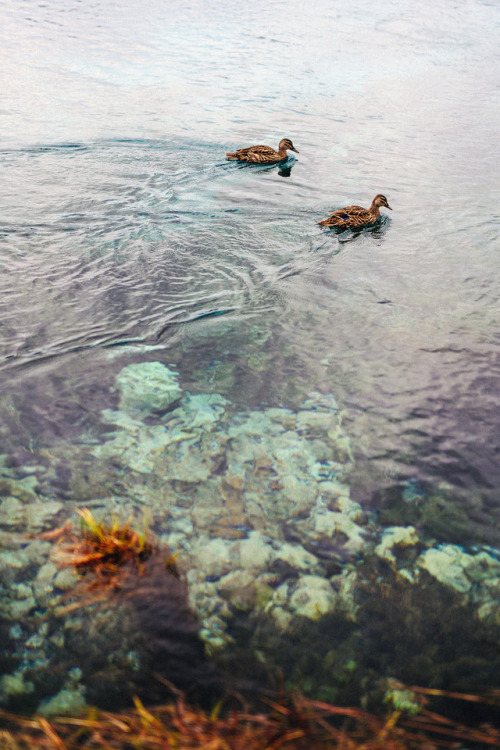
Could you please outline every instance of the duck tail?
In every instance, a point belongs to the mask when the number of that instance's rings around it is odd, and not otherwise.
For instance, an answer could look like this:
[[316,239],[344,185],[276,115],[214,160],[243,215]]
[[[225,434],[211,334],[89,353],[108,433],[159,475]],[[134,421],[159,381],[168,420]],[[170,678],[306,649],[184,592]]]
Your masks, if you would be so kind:
[[320,221],[319,220],[318,225],[323,226],[328,226],[330,225],[330,221],[329,219],[325,219],[325,220]]
[[231,159],[237,159],[237,153],[226,153],[226,158]]

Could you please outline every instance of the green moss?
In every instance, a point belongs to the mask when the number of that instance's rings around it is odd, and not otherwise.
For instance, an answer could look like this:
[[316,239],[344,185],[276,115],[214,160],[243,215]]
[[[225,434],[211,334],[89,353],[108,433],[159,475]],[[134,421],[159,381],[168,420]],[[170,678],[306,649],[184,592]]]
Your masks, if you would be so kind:
[[468,493],[466,498],[458,491],[444,489],[439,491],[424,489],[419,493],[409,493],[404,485],[397,485],[380,491],[374,495],[374,505],[379,511],[379,521],[384,525],[406,526],[412,525],[438,541],[451,542],[464,545],[477,543],[500,544],[500,530],[493,524],[480,523],[474,524],[471,520],[475,515],[478,519],[485,515],[481,500]]

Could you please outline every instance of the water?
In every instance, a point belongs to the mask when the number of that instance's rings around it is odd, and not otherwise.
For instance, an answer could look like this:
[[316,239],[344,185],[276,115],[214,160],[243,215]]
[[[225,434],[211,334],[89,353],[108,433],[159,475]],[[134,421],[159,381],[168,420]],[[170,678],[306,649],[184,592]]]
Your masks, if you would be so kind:
[[[499,277],[495,264],[498,244],[498,7],[492,2],[439,0],[423,10],[421,3],[319,3],[185,4],[167,8],[161,2],[50,2],[0,2],[2,91],[0,257],[0,349],[3,464],[10,481],[36,475],[41,496],[69,508],[106,496],[132,498],[116,477],[92,474],[88,451],[109,435],[100,410],[118,407],[115,376],[128,362],[157,361],[175,367],[186,392],[222,394],[235,415],[277,407],[298,411],[310,392],[335,395],[354,459],[344,480],[380,535],[385,527],[415,525],[425,548],[452,543],[475,555],[482,544],[499,548]],[[332,209],[353,203],[368,206],[376,193],[384,192],[393,208],[373,231],[337,236],[316,226]],[[225,161],[225,151],[254,143],[276,144],[286,135],[301,152],[282,167],[249,167]],[[409,667],[406,651],[372,669],[432,683],[432,670]],[[480,667],[461,682],[455,675],[438,684],[490,684],[493,678]],[[414,593],[414,623],[424,651],[433,642],[415,613],[423,611]],[[376,649],[383,649],[383,635],[371,634],[364,614],[355,625]],[[339,644],[327,629],[329,642],[359,658],[347,635]],[[24,519],[14,523],[6,514],[3,530],[32,530]],[[305,664],[295,679],[309,679],[319,665]],[[365,612],[373,613],[376,589],[365,595]],[[5,671],[19,667],[20,643]],[[497,650],[487,644],[480,654],[487,662]],[[170,522],[153,511],[161,534]],[[353,562],[340,551],[339,568]],[[23,567],[14,585],[33,572]],[[463,624],[473,629],[474,611]],[[9,483],[2,494],[17,496]],[[283,637],[277,650],[291,648]]]

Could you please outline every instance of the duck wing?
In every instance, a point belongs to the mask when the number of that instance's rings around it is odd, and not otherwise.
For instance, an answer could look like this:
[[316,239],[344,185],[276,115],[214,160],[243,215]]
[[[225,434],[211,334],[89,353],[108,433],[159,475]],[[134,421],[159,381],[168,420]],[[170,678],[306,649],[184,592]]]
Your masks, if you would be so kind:
[[277,152],[272,148],[268,146],[264,145],[256,145],[246,148],[240,149],[236,152],[246,154],[253,153],[267,155],[273,155]]
[[361,225],[365,222],[368,216],[369,212],[365,209],[359,206],[350,206],[334,211],[328,218],[318,223],[322,226],[333,226],[345,229]]
[[264,145],[256,145],[250,147],[238,149],[236,152],[226,154],[226,157],[240,160],[258,163],[262,163],[274,160],[280,160],[278,153],[271,147]]
[[339,210],[333,212],[331,216],[339,216],[343,217],[356,216],[362,215],[367,213],[367,209],[356,205],[352,205]]

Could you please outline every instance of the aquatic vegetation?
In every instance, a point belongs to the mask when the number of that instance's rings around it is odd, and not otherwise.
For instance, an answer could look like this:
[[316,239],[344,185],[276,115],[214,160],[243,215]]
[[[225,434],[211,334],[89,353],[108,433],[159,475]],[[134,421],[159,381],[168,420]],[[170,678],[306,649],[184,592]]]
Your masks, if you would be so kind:
[[[132,527],[132,518],[123,523],[117,516],[109,522],[97,520],[88,508],[77,510],[82,519],[80,534],[74,533],[68,524],[62,531],[65,536],[69,535],[69,539],[63,546],[58,548],[54,556],[58,564],[72,566],[82,573],[92,572],[95,582],[116,582],[116,576],[131,562],[140,573],[144,563],[151,555],[154,548],[153,542],[144,522],[142,532],[137,532]],[[175,569],[172,559],[168,564]]]
[[477,519],[483,520],[489,517],[490,510],[477,494],[470,492],[465,495],[447,486],[437,488],[427,485],[420,486],[418,492],[412,491],[412,486],[408,487],[404,483],[376,491],[372,497],[372,503],[379,512],[379,520],[382,525],[397,526],[412,526],[438,541],[465,545],[476,544],[489,544],[500,547],[500,531],[497,523],[478,523]]
[[[48,720],[40,716],[30,718],[0,711],[5,729],[0,729],[0,740],[5,750],[28,750],[36,745],[39,750],[71,750],[75,748],[94,748],[122,750],[133,747],[145,750],[163,750],[170,748],[180,750],[274,750],[285,746],[291,750],[433,750],[463,746],[462,742],[473,743],[475,747],[499,747],[500,731],[491,725],[476,726],[438,714],[427,706],[432,695],[444,692],[400,686],[398,691],[414,696],[411,712],[396,708],[382,717],[357,708],[345,707],[306,698],[297,692],[274,698],[262,698],[259,706],[245,704],[234,696],[220,700],[209,713],[187,703],[183,694],[176,690],[176,700],[164,705],[146,707],[138,698],[134,699],[135,708],[121,713],[106,712],[90,709],[86,715]],[[498,702],[498,695],[484,696],[461,694],[448,694],[458,700],[478,703],[491,701]]]
[[[199,624],[188,606],[186,582],[177,565],[177,556],[155,539],[144,521],[140,531],[135,531],[131,517],[125,522],[116,516],[109,521],[96,518],[88,508],[77,511],[82,519],[77,530],[69,523],[49,534],[58,539],[51,556],[63,569],[72,568],[79,574],[61,595],[53,611],[51,641],[39,637],[39,647],[48,650],[50,642],[58,641],[57,651],[52,648],[51,659],[41,661],[35,676],[39,680],[50,673],[58,673],[59,679],[52,683],[52,691],[46,687],[37,710],[45,716],[67,712],[72,706],[90,703],[107,708],[117,708],[130,704],[134,695],[152,701],[165,699],[165,689],[160,680],[167,679],[174,685],[203,701],[205,692],[212,696],[220,694],[219,679],[213,666],[207,662],[203,644],[199,637]],[[77,685],[74,679],[74,664],[79,664]],[[58,627],[59,622],[64,625],[62,632]],[[32,671],[28,668],[26,675],[31,677]]]
[[[51,522],[62,524],[67,516],[61,503],[32,523],[34,542],[0,553],[2,583],[9,583],[4,604],[11,621],[29,624],[27,629],[11,627],[16,657],[6,665],[0,692],[4,705],[18,709],[22,702],[41,712],[83,701],[110,709],[129,704],[133,695],[160,701],[164,698],[150,674],[153,669],[188,691],[198,684],[204,693],[220,689],[224,669],[234,689],[242,690],[241,682],[269,685],[270,676],[281,670],[288,688],[300,687],[309,697],[375,706],[384,700],[377,681],[387,677],[464,690],[471,673],[476,672],[475,686],[494,684],[498,660],[495,644],[500,618],[500,565],[497,551],[438,544],[422,520],[436,506],[423,487],[411,488],[393,502],[394,519],[366,510],[352,498],[349,483],[354,458],[334,395],[312,391],[292,408],[238,409],[219,393],[192,393],[177,386],[177,376],[159,362],[123,367],[115,379],[121,410],[104,408],[102,439],[63,452],[71,495],[86,498],[80,524],[39,533]],[[13,491],[5,504],[4,523],[43,505],[50,496],[43,487],[21,505]],[[142,505],[154,519],[156,537],[130,520]],[[455,642],[471,642],[471,655],[449,653]],[[67,675],[77,665],[82,665],[82,681],[75,686]],[[181,576],[170,548],[181,553],[185,572]],[[162,388],[171,393],[172,382],[178,399],[162,402]],[[50,542],[60,538],[48,558]]]

